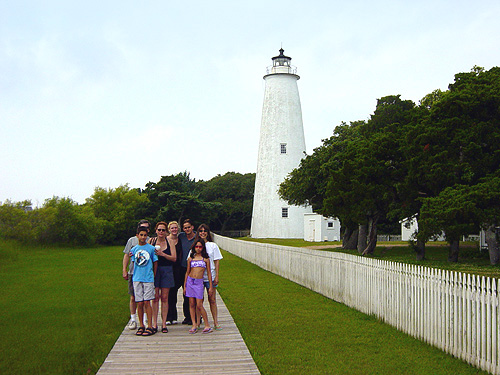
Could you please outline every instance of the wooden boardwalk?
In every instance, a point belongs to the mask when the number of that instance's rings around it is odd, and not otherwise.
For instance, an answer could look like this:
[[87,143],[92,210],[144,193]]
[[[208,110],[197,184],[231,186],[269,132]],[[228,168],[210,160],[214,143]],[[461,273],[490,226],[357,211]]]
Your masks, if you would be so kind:
[[[97,375],[125,374],[260,374],[232,318],[221,297],[217,295],[219,322],[224,329],[207,334],[202,334],[200,330],[197,334],[189,334],[190,326],[179,324],[168,326],[169,332],[165,334],[160,332],[148,337],[135,336],[135,332],[125,327],[122,333],[99,370]],[[182,317],[182,287],[178,296],[178,305],[179,317]],[[205,306],[211,325],[212,319],[207,300],[205,299]]]

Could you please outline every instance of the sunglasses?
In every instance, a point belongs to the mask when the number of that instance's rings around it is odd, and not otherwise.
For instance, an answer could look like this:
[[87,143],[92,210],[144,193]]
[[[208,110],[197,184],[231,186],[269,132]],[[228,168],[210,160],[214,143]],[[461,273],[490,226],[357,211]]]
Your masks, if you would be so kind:
[[204,229],[200,229],[198,232],[202,233],[207,232],[208,232],[208,231]]
[[159,228],[156,230],[160,232],[165,232],[166,230],[167,229]]

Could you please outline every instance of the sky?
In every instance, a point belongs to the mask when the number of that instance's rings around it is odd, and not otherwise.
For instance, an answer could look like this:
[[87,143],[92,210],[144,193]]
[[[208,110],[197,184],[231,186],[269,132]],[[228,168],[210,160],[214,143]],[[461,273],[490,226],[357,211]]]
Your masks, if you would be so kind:
[[111,189],[127,184],[132,188],[144,188],[148,182],[158,182],[161,177],[186,171],[196,180],[205,180],[230,171],[245,173],[256,171],[262,104],[265,86],[263,77],[281,46],[297,68],[306,146],[309,154],[327,138],[340,123],[368,119],[375,109],[377,99],[389,95],[399,95],[416,103],[424,96],[436,89],[446,90],[456,73],[469,71],[476,65],[489,69],[500,64],[500,2],[479,0],[385,1],[290,0],[286,1],[130,1],[0,1],[0,202],[30,200],[36,207],[52,196],[68,197],[81,204],[92,195],[96,187]]

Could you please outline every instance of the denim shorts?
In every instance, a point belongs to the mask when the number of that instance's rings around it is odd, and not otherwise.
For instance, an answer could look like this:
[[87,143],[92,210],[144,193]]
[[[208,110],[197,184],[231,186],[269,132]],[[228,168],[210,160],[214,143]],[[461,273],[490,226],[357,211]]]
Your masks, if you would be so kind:
[[[210,287],[210,283],[207,281],[206,283],[204,280],[204,285],[207,290],[208,291]],[[218,285],[213,284],[213,287],[216,288],[217,288]]]
[[174,279],[173,269],[172,266],[159,266],[156,273],[154,282],[155,286],[155,288],[173,288],[175,284]]

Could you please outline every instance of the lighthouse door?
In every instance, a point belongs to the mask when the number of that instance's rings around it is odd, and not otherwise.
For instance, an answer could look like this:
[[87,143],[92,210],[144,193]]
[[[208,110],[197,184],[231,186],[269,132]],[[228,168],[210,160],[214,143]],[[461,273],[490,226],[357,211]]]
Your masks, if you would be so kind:
[[308,241],[314,242],[315,240],[315,220],[309,220],[308,237],[307,235]]

